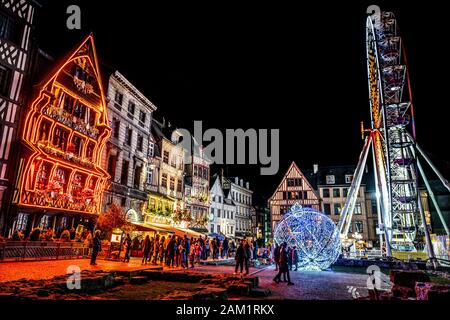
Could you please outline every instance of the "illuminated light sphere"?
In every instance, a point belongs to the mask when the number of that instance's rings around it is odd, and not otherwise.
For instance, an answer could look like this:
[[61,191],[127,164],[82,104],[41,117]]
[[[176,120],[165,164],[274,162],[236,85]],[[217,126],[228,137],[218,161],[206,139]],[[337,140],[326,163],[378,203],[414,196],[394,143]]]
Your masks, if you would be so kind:
[[314,209],[303,207],[297,203],[292,206],[290,211],[284,215],[283,219],[278,224],[275,231],[274,236],[275,241],[280,245],[285,242],[292,248],[295,246],[298,253],[298,268],[302,270],[324,270],[329,268],[337,259],[340,253],[341,245],[339,232],[334,222],[325,215]]

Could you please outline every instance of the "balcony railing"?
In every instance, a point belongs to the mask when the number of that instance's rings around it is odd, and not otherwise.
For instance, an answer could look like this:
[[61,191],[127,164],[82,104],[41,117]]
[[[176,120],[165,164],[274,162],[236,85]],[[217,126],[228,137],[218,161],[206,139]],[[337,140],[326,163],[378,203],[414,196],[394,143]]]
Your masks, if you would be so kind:
[[60,194],[55,192],[41,191],[25,191],[27,190],[21,192],[21,204],[29,206],[45,207],[49,208],[60,209],[71,211],[75,211],[96,214],[97,212],[97,206],[96,202],[92,199],[86,199],[71,197],[66,194]]

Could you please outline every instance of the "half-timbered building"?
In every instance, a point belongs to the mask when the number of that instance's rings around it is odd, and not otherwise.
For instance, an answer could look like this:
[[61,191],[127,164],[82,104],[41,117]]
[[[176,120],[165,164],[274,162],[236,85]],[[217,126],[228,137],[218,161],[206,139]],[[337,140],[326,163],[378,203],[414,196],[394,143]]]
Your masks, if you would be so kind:
[[291,206],[296,202],[305,207],[309,207],[320,210],[320,198],[319,196],[305,176],[293,161],[279,185],[269,200],[270,211],[271,213],[272,231],[275,231],[277,224],[282,218],[284,214],[288,212]]
[[17,149],[18,129],[22,111],[28,92],[26,84],[29,82],[31,66],[30,62],[35,47],[31,36],[34,29],[36,12],[39,7],[38,1],[24,0],[0,1],[0,232],[6,232],[6,213],[9,205],[15,171]]
[[13,202],[16,208],[12,229],[19,228],[26,232],[36,226],[44,230],[52,228],[57,234],[65,229],[73,227],[82,222],[90,225],[101,212],[103,194],[109,175],[101,166],[103,149],[111,131],[108,121],[105,99],[93,38],[90,34],[54,72],[50,73],[31,104],[26,115],[22,134],[23,150],[19,162]]

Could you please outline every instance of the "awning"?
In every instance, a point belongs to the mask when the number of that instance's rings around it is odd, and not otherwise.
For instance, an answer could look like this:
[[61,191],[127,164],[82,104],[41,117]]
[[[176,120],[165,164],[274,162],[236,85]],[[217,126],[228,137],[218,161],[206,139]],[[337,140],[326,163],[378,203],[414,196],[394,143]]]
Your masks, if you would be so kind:
[[136,231],[151,231],[165,233],[175,233],[171,230],[170,230],[149,224],[149,223],[144,224],[138,223],[130,223],[131,227],[132,225]]

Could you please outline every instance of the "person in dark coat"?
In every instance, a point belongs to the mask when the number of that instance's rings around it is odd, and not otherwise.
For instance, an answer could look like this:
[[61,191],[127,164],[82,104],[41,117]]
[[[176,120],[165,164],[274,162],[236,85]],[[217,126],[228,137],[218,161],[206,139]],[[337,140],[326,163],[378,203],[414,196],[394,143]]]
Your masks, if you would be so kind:
[[299,270],[298,269],[298,265],[297,267],[299,261],[298,250],[297,252],[296,246],[294,246],[292,252],[292,261],[293,265],[295,268],[294,272],[295,271]]
[[293,262],[292,258],[293,258],[292,254],[293,256],[292,248],[290,247],[289,246],[287,251],[288,259],[288,264],[289,270],[293,271],[292,270],[292,266]]
[[229,242],[227,238],[226,237],[223,241],[222,246],[223,247],[222,254],[222,258],[225,257],[228,259],[229,257]]
[[252,258],[252,249],[248,240],[245,240],[244,246],[246,255],[245,260],[245,271],[246,269],[245,275],[248,275],[249,271],[249,267],[250,261]]
[[276,242],[273,254],[275,265],[275,270],[276,272],[279,268],[280,249],[279,245]]
[[147,263],[149,259],[150,252],[152,243],[151,243],[149,235],[147,235],[144,240],[142,247],[143,247],[143,253],[142,264],[147,264]]
[[244,240],[241,240],[236,251],[235,258],[236,263],[235,268],[235,275],[238,271],[238,268],[240,268],[240,272],[242,275],[245,259],[246,261],[246,251],[244,245]]
[[279,271],[278,273],[273,280],[274,282],[279,283],[281,280],[281,276],[283,273],[283,277],[286,282],[286,275],[287,277],[288,285],[292,285],[295,284],[291,282],[289,273],[288,260],[287,248],[287,244],[285,241],[281,246],[280,251],[280,255],[279,262],[280,260],[279,267]]
[[130,236],[131,235],[127,233],[124,242],[124,244],[126,248],[124,260],[124,262],[129,262],[130,260],[130,256],[132,245],[132,240]]
[[174,266],[175,250],[176,246],[176,242],[175,235],[173,235],[168,245],[167,249],[167,253],[166,264],[168,267],[172,267]]
[[95,231],[95,235],[93,241],[93,250],[92,252],[90,264],[93,265],[97,265],[96,260],[98,253],[101,249],[100,230]]

